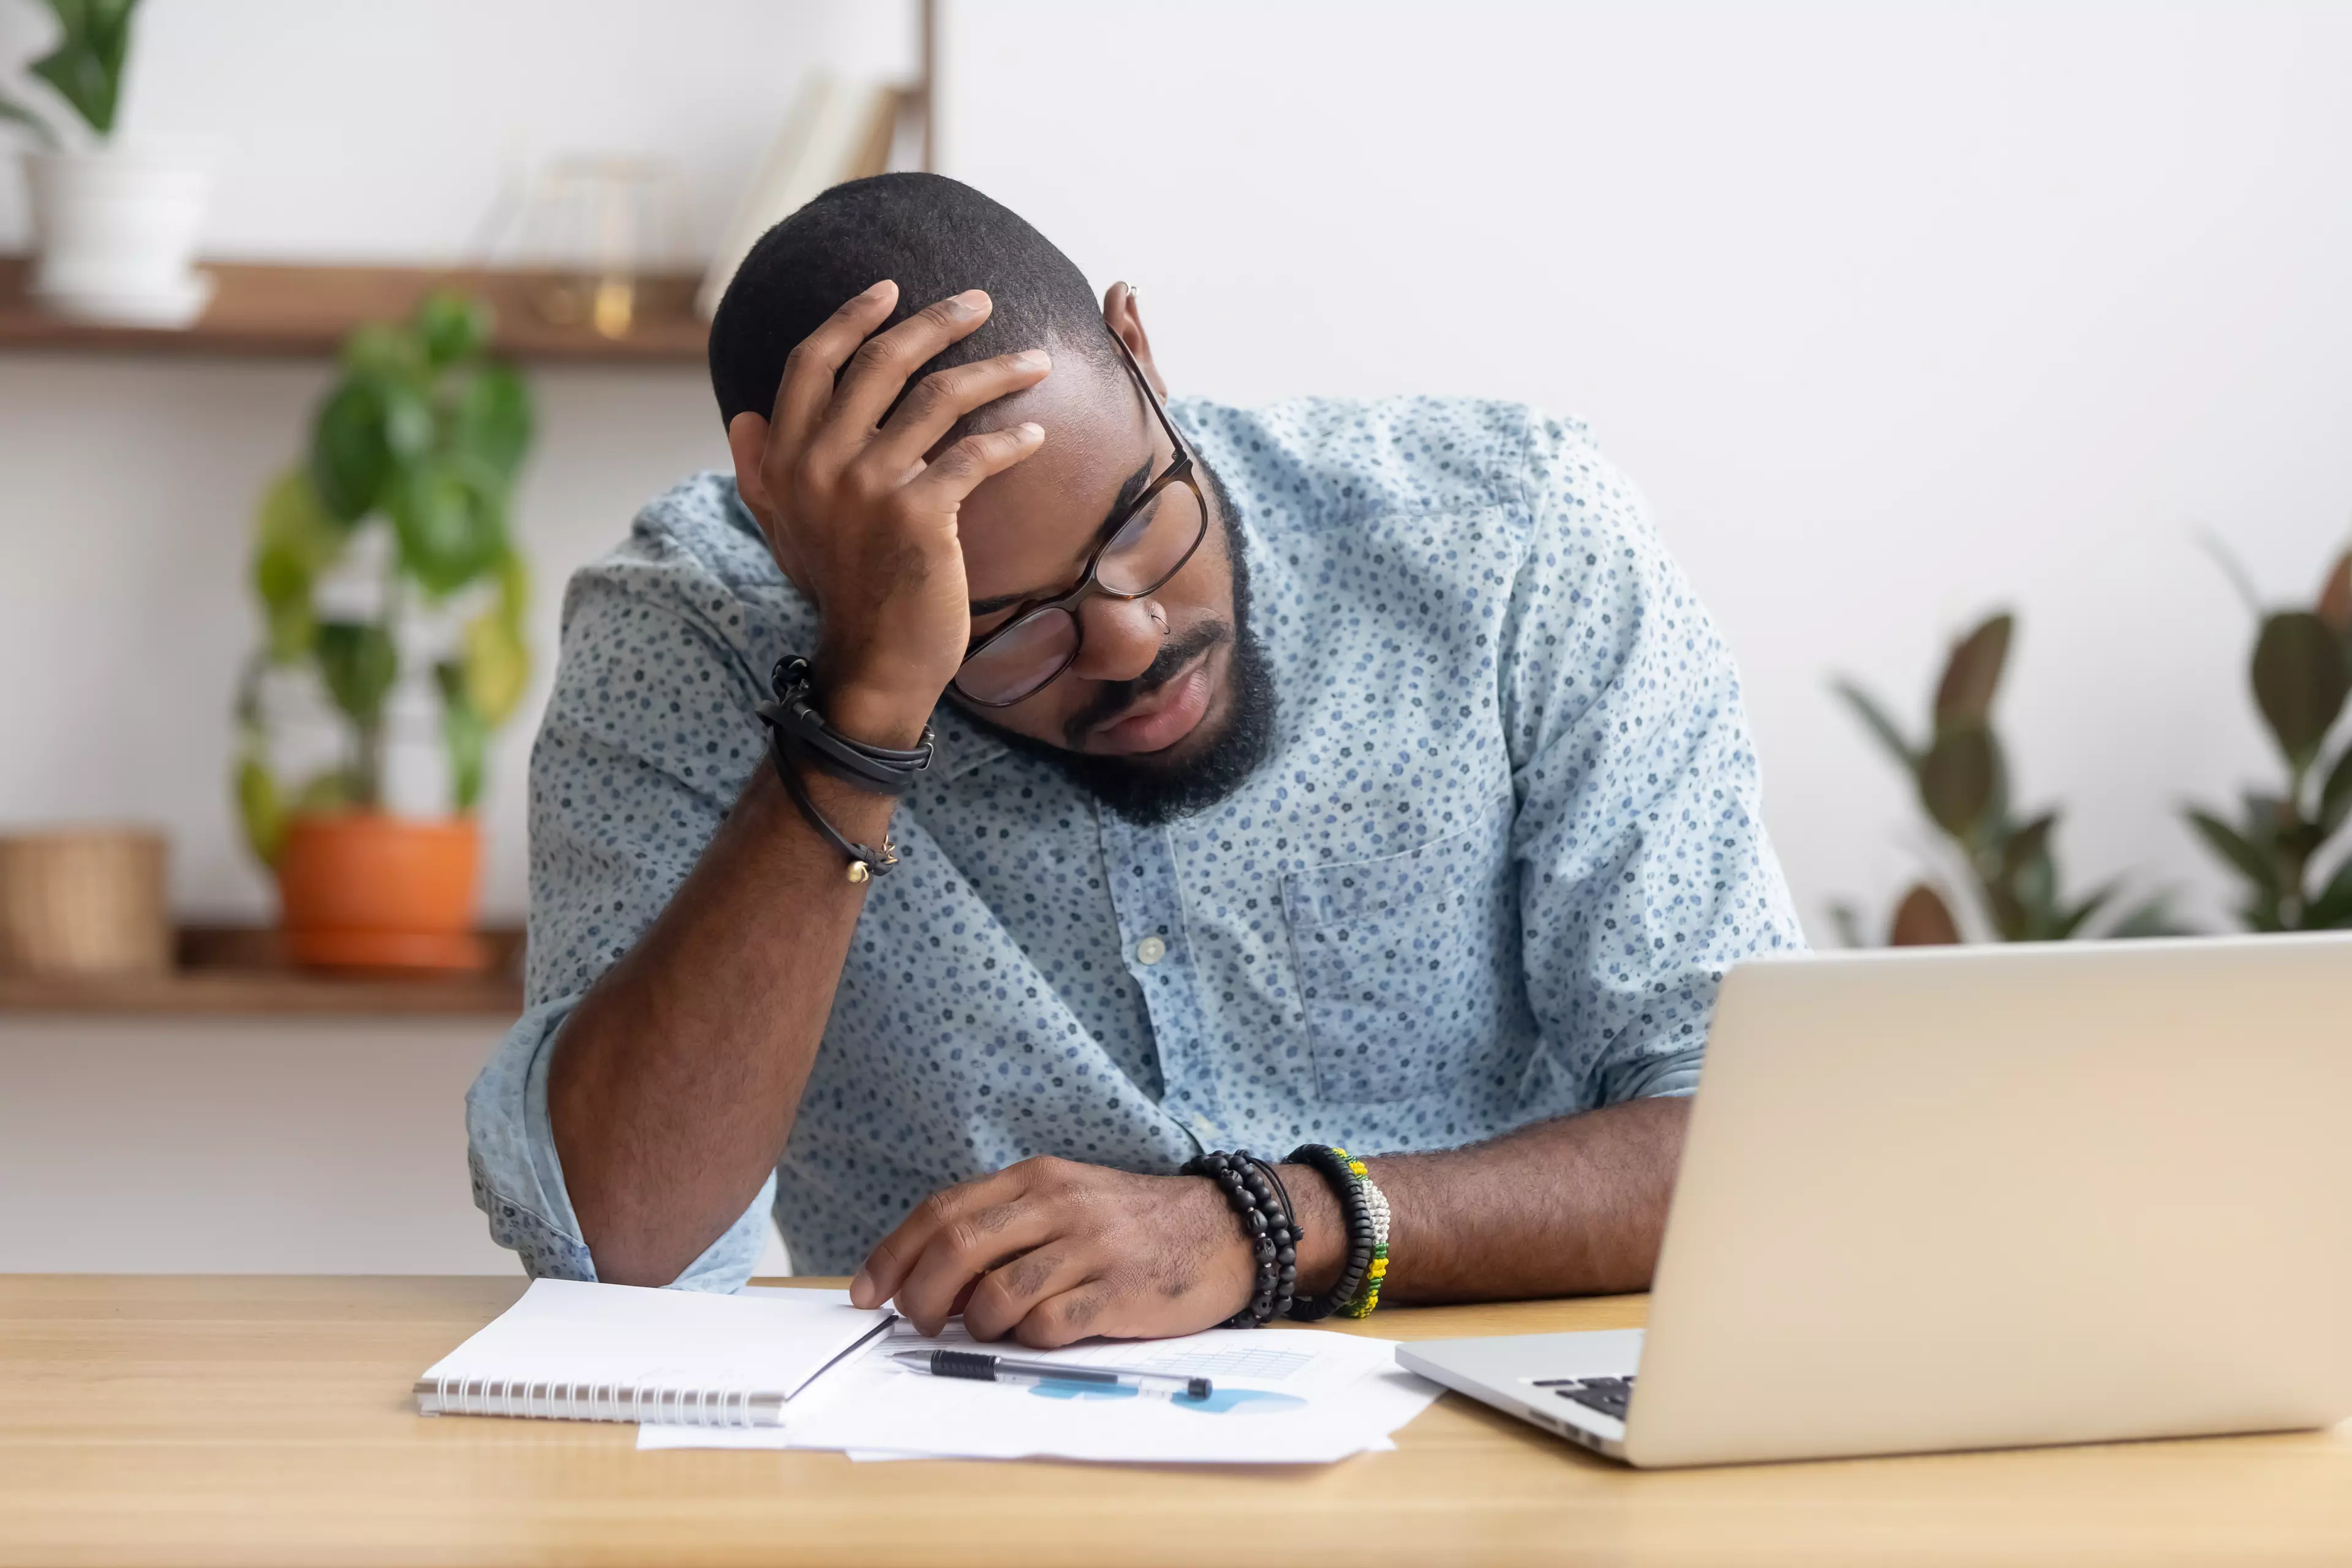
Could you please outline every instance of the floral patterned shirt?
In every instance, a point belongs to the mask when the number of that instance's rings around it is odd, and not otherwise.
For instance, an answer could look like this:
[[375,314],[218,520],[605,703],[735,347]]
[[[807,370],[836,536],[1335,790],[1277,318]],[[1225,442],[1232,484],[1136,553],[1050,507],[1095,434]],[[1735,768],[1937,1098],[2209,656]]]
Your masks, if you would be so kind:
[[[1738,959],[1803,941],[1759,816],[1758,771],[1733,661],[1633,492],[1579,426],[1494,402],[1404,398],[1374,404],[1308,399],[1253,411],[1182,401],[1173,413],[1223,483],[1250,559],[1255,626],[1276,688],[1276,737],[1266,762],[1225,802],[1163,826],[1139,827],[940,707],[938,760],[895,820],[905,863],[869,889],[793,1134],[768,1186],[677,1284],[731,1290],[750,1275],[772,1213],[801,1269],[843,1273],[929,1192],[1038,1153],[1167,1173],[1205,1147],[1279,1152],[1307,1140],[1368,1152],[1443,1148],[1628,1099],[1691,1089],[1719,978]],[[572,1005],[663,910],[765,752],[755,709],[777,658],[814,646],[814,608],[783,580],[727,476],[700,474],[646,507],[626,542],[571,582],[559,670],[531,763],[529,1005],[467,1097],[474,1187],[495,1236],[534,1273],[593,1279],[548,1127],[548,1048]]]

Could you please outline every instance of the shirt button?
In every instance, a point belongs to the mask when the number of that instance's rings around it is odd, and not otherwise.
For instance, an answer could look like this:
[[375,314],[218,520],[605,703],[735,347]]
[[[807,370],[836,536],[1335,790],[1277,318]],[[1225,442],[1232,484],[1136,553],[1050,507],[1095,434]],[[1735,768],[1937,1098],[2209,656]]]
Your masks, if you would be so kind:
[[1137,944],[1136,958],[1144,965],[1153,965],[1161,961],[1167,953],[1167,944],[1159,935],[1147,935]]

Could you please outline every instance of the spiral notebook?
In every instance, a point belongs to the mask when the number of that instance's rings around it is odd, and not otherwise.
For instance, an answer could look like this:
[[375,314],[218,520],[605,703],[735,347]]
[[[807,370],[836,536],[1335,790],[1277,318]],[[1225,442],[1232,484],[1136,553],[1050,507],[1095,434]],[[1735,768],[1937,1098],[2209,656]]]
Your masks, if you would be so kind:
[[793,1405],[821,1376],[889,1329],[895,1313],[851,1307],[839,1292],[788,1289],[723,1295],[542,1279],[534,1282],[513,1307],[416,1379],[414,1391],[421,1414],[547,1417],[707,1426],[782,1426]]

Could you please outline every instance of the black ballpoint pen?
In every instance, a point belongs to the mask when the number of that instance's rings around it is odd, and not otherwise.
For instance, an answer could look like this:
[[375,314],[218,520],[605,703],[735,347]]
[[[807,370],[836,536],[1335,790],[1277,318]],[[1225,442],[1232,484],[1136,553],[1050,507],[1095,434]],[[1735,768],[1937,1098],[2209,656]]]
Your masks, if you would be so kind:
[[1214,1391],[1211,1379],[1139,1370],[1117,1369],[1030,1361],[981,1352],[943,1350],[892,1352],[891,1359],[908,1368],[936,1376],[996,1382],[1057,1382],[1120,1386],[1138,1390],[1166,1388],[1181,1396],[1197,1401],[1209,1399]]

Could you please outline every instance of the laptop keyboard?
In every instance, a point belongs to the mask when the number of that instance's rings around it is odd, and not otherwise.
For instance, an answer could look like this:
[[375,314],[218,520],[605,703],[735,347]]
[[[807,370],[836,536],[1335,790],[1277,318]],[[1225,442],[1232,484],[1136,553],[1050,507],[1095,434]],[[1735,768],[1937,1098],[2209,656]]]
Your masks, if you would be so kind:
[[1624,1377],[1600,1377],[1533,1380],[1533,1386],[1550,1389],[1558,1395],[1622,1422],[1626,1417],[1635,1379],[1629,1375]]

